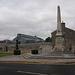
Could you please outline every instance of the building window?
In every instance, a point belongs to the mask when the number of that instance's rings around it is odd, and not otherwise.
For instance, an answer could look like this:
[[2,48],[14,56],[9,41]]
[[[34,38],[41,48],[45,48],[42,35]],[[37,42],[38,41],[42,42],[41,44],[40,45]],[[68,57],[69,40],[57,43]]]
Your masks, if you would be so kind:
[[0,47],[0,51],[2,51],[2,47]]
[[6,52],[8,52],[8,47],[6,45]]

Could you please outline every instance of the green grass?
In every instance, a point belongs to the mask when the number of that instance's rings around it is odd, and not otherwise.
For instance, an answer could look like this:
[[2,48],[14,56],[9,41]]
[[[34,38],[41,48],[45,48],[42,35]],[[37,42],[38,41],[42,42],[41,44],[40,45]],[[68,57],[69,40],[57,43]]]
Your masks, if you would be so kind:
[[[0,57],[12,55],[14,55],[14,53],[12,53],[6,52],[8,53],[4,52],[6,53],[0,52]],[[28,53],[26,52],[22,52],[21,54]]]
[[0,56],[1,57],[6,56],[13,55],[13,53],[2,53],[1,51]]

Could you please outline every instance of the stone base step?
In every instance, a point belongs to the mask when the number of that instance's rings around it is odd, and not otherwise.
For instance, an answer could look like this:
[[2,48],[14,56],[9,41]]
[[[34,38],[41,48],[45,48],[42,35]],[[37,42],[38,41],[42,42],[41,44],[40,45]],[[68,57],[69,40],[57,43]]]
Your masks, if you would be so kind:
[[31,55],[27,53],[28,54],[22,54],[21,56],[25,58],[25,59],[29,59],[31,56]]
[[25,54],[20,55],[22,56],[26,59],[75,59],[75,54],[74,54],[71,52],[60,52],[54,51],[52,52],[47,52],[49,53],[45,52],[47,53],[34,54],[29,53]]
[[75,59],[75,56],[33,56],[31,57],[29,58],[31,59]]

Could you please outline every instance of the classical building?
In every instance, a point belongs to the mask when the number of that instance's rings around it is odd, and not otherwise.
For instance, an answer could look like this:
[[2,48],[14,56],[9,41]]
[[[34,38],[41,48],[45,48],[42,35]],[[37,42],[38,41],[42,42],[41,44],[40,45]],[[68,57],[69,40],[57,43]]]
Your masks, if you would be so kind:
[[58,5],[57,10],[57,30],[56,30],[51,33],[52,35],[52,41],[53,49],[57,51],[70,51],[73,50],[71,51],[75,50],[75,31],[66,27],[65,28],[65,23],[63,21],[61,24],[61,18],[60,11],[60,7]]

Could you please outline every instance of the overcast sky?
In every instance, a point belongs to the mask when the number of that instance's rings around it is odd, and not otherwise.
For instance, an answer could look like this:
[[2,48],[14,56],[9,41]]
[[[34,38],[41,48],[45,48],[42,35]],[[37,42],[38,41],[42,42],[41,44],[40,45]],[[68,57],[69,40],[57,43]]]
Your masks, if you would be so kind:
[[66,23],[66,27],[70,28],[74,30],[75,30],[75,0],[0,0],[0,40],[9,39],[11,40],[19,33],[30,35],[36,36],[35,35],[44,39],[47,37],[51,36],[51,32],[55,30],[56,30],[57,26],[57,7],[59,4],[61,9],[61,13],[62,21],[64,21]]

